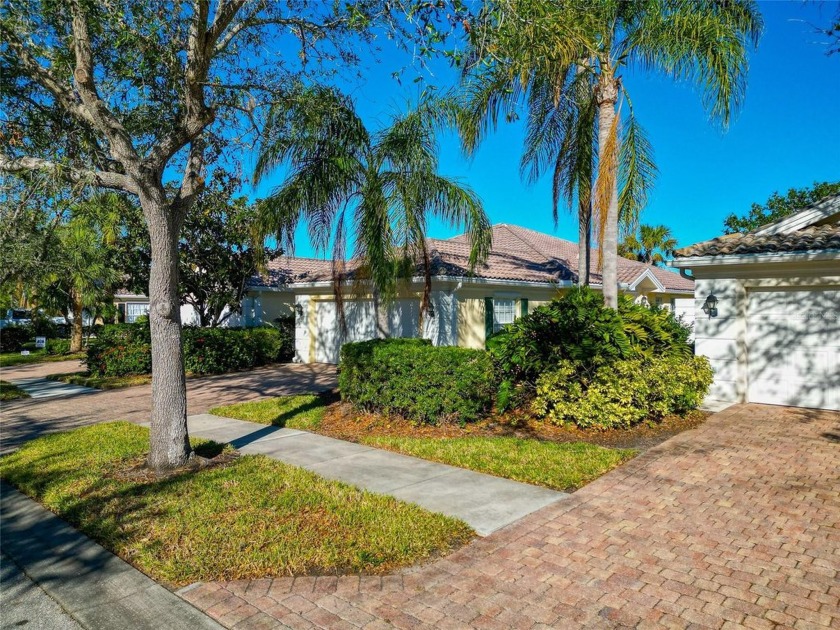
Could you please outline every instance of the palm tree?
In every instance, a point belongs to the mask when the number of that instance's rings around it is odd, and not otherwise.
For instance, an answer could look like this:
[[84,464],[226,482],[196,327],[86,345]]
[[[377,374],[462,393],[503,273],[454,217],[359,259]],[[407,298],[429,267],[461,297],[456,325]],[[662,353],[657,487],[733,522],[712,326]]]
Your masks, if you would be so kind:
[[[761,17],[753,0],[604,0],[584,2],[577,0],[494,0],[486,4],[471,32],[471,45],[466,64],[466,102],[460,126],[465,149],[472,150],[485,133],[496,125],[501,112],[513,119],[523,99],[529,107],[528,122],[552,117],[592,121],[594,132],[588,135],[577,127],[533,137],[543,149],[541,167],[549,167],[545,155],[554,155],[555,200],[559,181],[566,201],[591,199],[591,212],[601,253],[604,301],[614,309],[617,304],[617,255],[619,220],[632,227],[643,208],[655,169],[647,140],[634,115],[632,103],[620,77],[625,70],[655,71],[677,80],[692,80],[700,89],[709,114],[726,126],[745,93],[748,49],[756,44],[763,28]],[[587,154],[594,138],[596,158],[587,163],[563,155],[572,144],[583,143],[574,150]],[[578,91],[582,83],[591,87],[584,99]],[[570,170],[569,165],[582,165],[581,170]],[[539,107],[548,108],[541,119]]]
[[485,259],[490,249],[490,223],[475,192],[453,179],[438,174],[436,131],[452,116],[453,104],[447,100],[424,96],[412,111],[395,117],[387,128],[371,134],[355,112],[352,100],[326,86],[300,87],[272,109],[255,171],[256,183],[280,165],[288,166],[288,174],[282,184],[260,203],[260,225],[263,233],[273,233],[289,252],[293,247],[293,234],[301,218],[307,222],[311,241],[318,252],[332,249],[336,299],[340,309],[342,292],[340,285],[349,244],[353,244],[354,275],[370,284],[376,298],[393,299],[399,279],[412,276],[419,261],[426,275],[421,311],[426,314],[430,309],[431,263],[426,243],[426,227],[430,215],[466,230],[470,241],[470,267]]
[[638,234],[634,233],[628,234],[618,248],[620,256],[638,261],[650,265],[657,266],[672,256],[678,242],[672,236],[671,230],[663,225],[654,226],[646,225],[640,225]]

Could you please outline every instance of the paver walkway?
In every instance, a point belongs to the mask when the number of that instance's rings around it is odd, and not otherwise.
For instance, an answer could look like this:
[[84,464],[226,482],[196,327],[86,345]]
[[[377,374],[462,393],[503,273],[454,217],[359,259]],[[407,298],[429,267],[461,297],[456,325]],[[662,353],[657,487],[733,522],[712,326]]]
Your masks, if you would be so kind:
[[559,502],[425,567],[386,577],[330,576],[209,583],[194,588],[182,595],[227,626],[239,629],[281,627],[308,628],[612,628],[616,627],[725,628],[840,628],[840,413],[755,405],[740,405],[711,417],[703,426],[670,439]]
[[[44,433],[67,430],[80,426],[104,421],[125,420],[136,422],[148,421],[151,407],[151,385],[146,385],[77,396],[37,399],[25,399],[1,403],[0,408],[0,453],[8,452],[24,442]],[[186,379],[189,413],[201,413],[214,406],[283,395],[327,391],[335,387],[337,383],[335,366],[323,364],[280,364],[240,373]],[[36,366],[3,369],[3,380],[44,376],[41,372],[28,369]],[[55,364],[42,364],[39,369],[46,371]]]
[[[3,554],[10,556],[19,568],[18,579],[6,584],[16,587],[11,593],[4,588],[2,594],[4,623],[11,618],[16,620],[15,626],[55,628],[59,627],[100,629],[123,628],[156,630],[160,628],[191,630],[215,630],[220,628],[218,623],[77,531],[33,501],[7,485],[0,483],[0,526],[2,530]],[[30,592],[25,609],[14,605],[26,589],[27,579],[31,588],[41,589],[34,598]]]
[[206,414],[188,417],[190,434],[222,442],[229,442],[244,454],[260,454],[308,469],[324,477],[341,481],[375,492],[390,495],[435,511],[459,518],[469,524],[479,535],[487,535],[541,508],[566,498],[568,494],[349,442],[298,430],[268,426]]

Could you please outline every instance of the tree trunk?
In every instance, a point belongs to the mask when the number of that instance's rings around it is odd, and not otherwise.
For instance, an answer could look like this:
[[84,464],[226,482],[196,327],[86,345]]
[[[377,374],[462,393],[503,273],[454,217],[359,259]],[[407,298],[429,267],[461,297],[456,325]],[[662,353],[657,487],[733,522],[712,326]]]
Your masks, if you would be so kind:
[[151,342],[152,352],[152,404],[149,467],[155,470],[170,470],[184,465],[192,456],[186,421],[187,405],[178,288],[178,244],[180,221],[169,205],[162,187],[148,185],[139,193],[150,236],[151,248],[151,265],[149,282]]
[[591,206],[588,204],[581,203],[579,210],[579,233],[578,286],[589,286],[590,281],[591,231]]
[[[606,182],[609,186],[607,206],[599,208],[600,212],[605,212],[604,226],[600,238],[600,244],[602,263],[602,281],[604,304],[608,307],[616,309],[618,305],[617,255],[618,239],[618,182],[617,165],[618,142],[615,138],[610,148],[610,134],[619,132],[613,127],[616,123],[616,105],[618,98],[618,83],[610,71],[602,69],[597,89],[598,109],[598,159],[599,169],[610,169],[609,173],[599,172],[599,177],[607,176]],[[616,153],[608,156],[610,150]]]
[[72,314],[72,323],[70,347],[70,353],[76,353],[81,352],[83,341],[83,302],[81,293],[72,288],[71,292]]

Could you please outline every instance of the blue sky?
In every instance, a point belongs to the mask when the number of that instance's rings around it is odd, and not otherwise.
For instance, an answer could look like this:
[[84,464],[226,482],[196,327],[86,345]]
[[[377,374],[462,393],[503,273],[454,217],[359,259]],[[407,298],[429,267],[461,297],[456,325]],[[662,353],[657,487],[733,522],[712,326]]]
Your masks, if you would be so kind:
[[[724,217],[731,212],[745,213],[752,202],[762,202],[775,191],[810,185],[813,181],[840,180],[840,55],[826,56],[825,38],[815,32],[815,25],[828,25],[837,8],[836,2],[767,1],[759,3],[765,22],[765,32],[757,51],[751,55],[747,94],[742,109],[725,132],[717,123],[710,123],[696,90],[688,83],[677,84],[667,78],[641,74],[624,75],[624,82],[634,102],[636,114],[646,129],[654,148],[659,174],[651,199],[641,219],[644,223],[669,225],[681,246],[722,234]],[[521,180],[518,167],[522,144],[522,124],[502,124],[471,160],[464,159],[452,134],[441,137],[441,171],[470,185],[480,196],[492,223],[513,223],[576,241],[576,227],[572,215],[563,214],[556,229],[552,219],[550,182],[548,178],[531,187]],[[420,90],[410,74],[400,84],[390,75],[403,61],[383,44],[382,61],[365,63],[364,80],[340,85],[355,97],[360,114],[372,128],[386,124],[390,113],[401,110]],[[437,63],[425,77],[425,83],[446,87],[457,83],[457,71]],[[314,255],[303,228],[296,236],[296,255]],[[444,226],[432,224],[429,236],[446,237],[457,232]],[[281,180],[280,174],[255,191],[259,197]]]

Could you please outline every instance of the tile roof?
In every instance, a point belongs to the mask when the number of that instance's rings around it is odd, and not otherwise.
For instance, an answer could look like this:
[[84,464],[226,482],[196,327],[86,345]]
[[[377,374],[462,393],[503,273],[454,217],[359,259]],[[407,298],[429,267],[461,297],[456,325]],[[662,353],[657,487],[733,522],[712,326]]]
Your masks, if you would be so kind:
[[[680,249],[674,253],[677,258],[709,256],[836,250],[840,250],[840,195],[835,195],[823,199],[793,214],[762,226],[750,232],[725,235]],[[801,229],[794,229],[798,225],[802,225]]]
[[[576,243],[515,225],[499,224],[492,227],[492,249],[487,261],[474,270],[473,277],[494,280],[545,283],[561,281],[576,281],[578,276],[578,247]],[[267,275],[253,281],[253,285],[277,287],[287,283],[325,281],[332,279],[331,261],[327,260],[287,257],[281,257],[269,264]],[[448,239],[427,239],[433,276],[469,276],[469,240],[465,234]],[[667,290],[693,292],[694,283],[667,269],[652,267],[640,262],[618,258],[618,282],[629,284],[637,280],[648,269]],[[591,272],[590,283],[599,284],[603,281],[598,272]],[[594,264],[597,260],[597,251],[592,251],[591,258]]]

